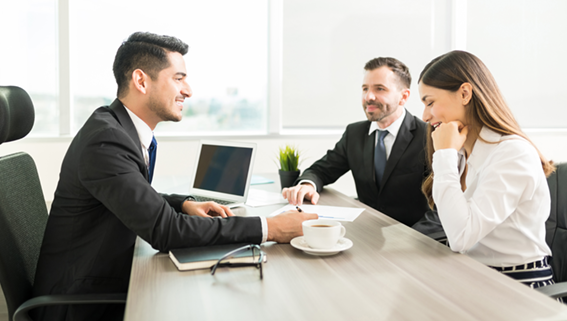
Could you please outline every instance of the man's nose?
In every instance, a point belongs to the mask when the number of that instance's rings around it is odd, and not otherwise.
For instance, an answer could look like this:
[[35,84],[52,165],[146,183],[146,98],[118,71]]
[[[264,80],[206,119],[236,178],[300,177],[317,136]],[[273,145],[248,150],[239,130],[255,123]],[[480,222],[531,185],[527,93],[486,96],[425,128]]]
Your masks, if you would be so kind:
[[373,92],[369,90],[365,95],[365,101],[374,101],[376,97],[375,96]]
[[182,89],[181,92],[181,94],[187,98],[191,97],[193,93],[192,94],[192,90],[188,83],[185,82],[185,84]]

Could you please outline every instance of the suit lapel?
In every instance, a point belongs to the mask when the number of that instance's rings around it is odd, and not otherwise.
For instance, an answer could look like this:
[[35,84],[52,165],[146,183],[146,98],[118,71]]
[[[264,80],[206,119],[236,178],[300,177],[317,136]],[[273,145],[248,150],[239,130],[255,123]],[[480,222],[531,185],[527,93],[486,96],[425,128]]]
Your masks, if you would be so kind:
[[395,141],[388,159],[386,165],[383,176],[382,182],[380,182],[380,190],[382,190],[390,175],[394,169],[400,159],[409,145],[414,136],[412,131],[416,128],[416,125],[413,117],[410,113],[406,111],[406,114]]
[[[134,146],[136,146],[135,150],[139,151],[138,152],[138,156],[143,160],[144,156],[141,149],[141,143],[136,129],[133,122],[125,108],[122,102],[117,99],[115,99],[113,103],[109,106],[110,110],[114,113],[115,117],[131,139]],[[148,170],[143,171],[144,176],[148,179]]]

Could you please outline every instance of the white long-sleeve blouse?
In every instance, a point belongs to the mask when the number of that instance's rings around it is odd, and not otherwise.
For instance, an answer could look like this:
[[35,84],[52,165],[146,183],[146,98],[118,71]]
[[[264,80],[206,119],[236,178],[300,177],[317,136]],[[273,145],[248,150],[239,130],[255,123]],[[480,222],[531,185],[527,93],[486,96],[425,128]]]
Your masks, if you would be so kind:
[[[469,256],[487,265],[494,266],[511,266],[523,264],[538,260],[552,254],[545,240],[545,223],[550,213],[550,193],[537,150],[527,141],[517,135],[503,136],[485,127],[480,131],[480,135],[487,143],[478,138],[467,161],[462,153],[452,149],[437,150],[433,156],[433,196],[441,222],[447,235],[451,249]],[[466,191],[462,191],[459,180],[467,164]]]

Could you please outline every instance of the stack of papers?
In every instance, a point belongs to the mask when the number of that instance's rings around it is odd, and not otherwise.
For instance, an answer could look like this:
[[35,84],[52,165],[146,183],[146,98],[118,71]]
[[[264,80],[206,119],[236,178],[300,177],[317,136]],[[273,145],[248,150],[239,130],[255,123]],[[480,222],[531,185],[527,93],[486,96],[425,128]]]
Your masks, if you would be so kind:
[[[338,207],[334,206],[312,205],[307,205],[305,204],[300,207],[303,212],[310,213],[314,213],[318,214],[320,219],[327,219],[341,221],[353,222],[364,210],[363,208]],[[278,215],[285,212],[289,210],[296,210],[296,206],[291,205],[287,205],[269,215],[271,216]]]
[[251,188],[248,193],[248,197],[246,203],[247,206],[255,207],[271,205],[278,204],[284,204],[288,202],[283,197],[281,193],[271,192]]

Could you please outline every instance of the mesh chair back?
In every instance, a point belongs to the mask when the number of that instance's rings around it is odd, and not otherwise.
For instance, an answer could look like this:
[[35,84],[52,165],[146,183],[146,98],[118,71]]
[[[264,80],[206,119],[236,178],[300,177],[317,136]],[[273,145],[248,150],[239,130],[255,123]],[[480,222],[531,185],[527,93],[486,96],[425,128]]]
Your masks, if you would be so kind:
[[548,177],[548,183],[551,195],[551,209],[550,216],[546,223],[546,240],[552,251],[553,256],[551,263],[553,269],[555,281],[560,282],[567,281],[567,162],[560,164],[556,164],[557,168],[556,172]]
[[45,201],[34,161],[27,153],[16,153],[0,158],[0,281],[7,303],[9,315],[13,315],[18,306],[32,297],[32,289],[39,253],[48,216]]

